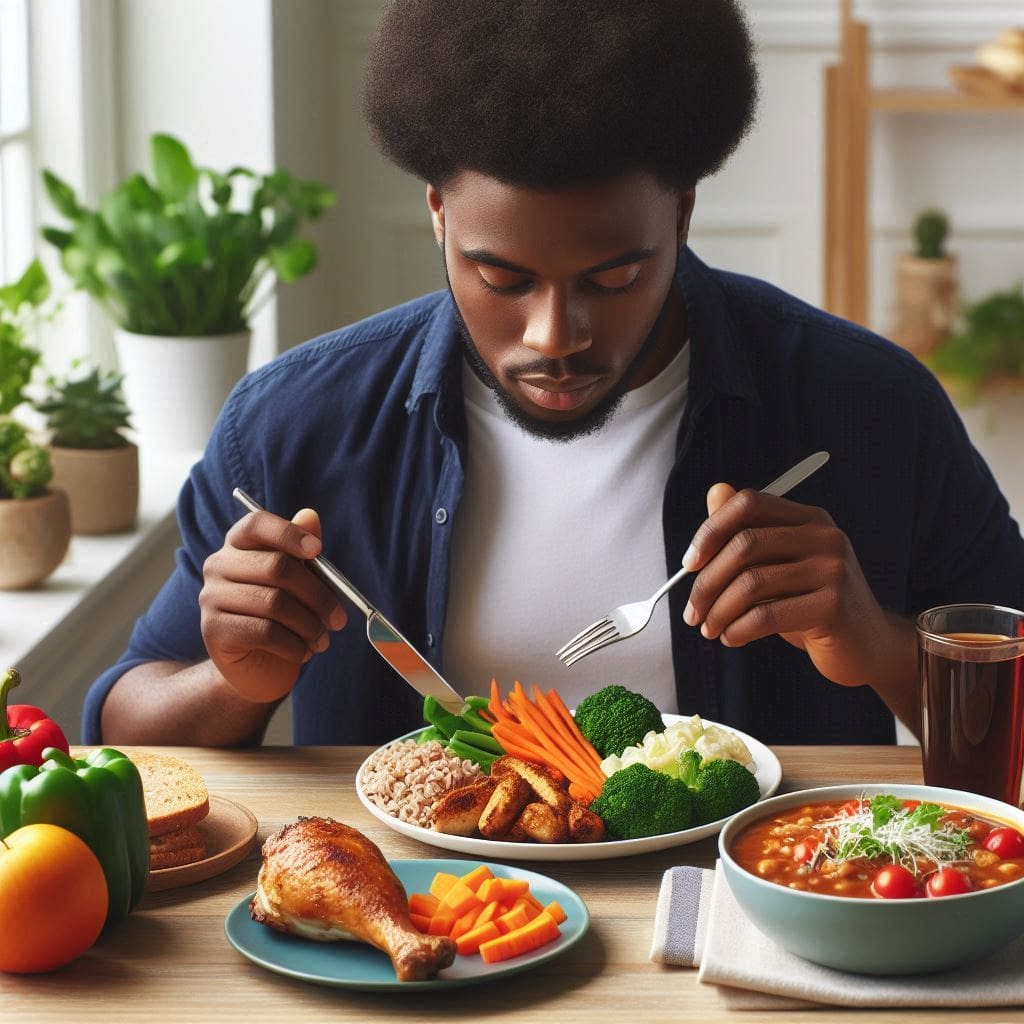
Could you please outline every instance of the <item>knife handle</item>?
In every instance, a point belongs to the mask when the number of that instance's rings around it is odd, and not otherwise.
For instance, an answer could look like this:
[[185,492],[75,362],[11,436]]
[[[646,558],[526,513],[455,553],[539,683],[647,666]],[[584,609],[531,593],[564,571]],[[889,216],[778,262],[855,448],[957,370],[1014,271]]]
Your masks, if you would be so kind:
[[[322,556],[318,556],[308,562],[310,569],[333,589],[343,594],[368,618],[375,610],[355,586],[328,560]],[[232,493],[236,500],[251,512],[259,512],[266,511],[262,506],[237,486]]]

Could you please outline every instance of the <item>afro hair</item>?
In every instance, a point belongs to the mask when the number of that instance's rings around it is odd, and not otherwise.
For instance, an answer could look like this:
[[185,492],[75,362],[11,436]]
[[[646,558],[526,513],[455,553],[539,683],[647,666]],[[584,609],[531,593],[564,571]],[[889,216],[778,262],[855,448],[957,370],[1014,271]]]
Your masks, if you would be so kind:
[[545,189],[608,180],[636,170],[648,171],[669,188],[688,188],[717,170],[749,131],[753,121],[758,85],[752,42],[739,3],[732,0],[393,0],[384,11],[369,59],[363,97],[364,113],[378,146],[399,166],[440,189],[462,170],[473,170],[515,185]]

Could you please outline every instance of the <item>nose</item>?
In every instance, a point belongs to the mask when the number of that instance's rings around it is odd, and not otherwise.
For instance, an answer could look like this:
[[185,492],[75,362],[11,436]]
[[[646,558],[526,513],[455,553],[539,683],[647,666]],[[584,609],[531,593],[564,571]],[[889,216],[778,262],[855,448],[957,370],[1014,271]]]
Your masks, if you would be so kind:
[[549,359],[563,358],[589,348],[592,342],[590,319],[585,303],[562,287],[552,286],[542,291],[538,289],[532,296],[522,340],[525,346]]

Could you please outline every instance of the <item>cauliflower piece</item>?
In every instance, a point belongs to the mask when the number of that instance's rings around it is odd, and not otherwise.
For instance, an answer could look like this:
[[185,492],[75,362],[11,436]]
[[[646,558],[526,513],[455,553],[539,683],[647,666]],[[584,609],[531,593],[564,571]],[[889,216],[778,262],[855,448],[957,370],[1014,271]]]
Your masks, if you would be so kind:
[[756,769],[756,765],[748,747],[735,733],[716,725],[708,725],[693,746],[702,756],[705,762],[718,759],[737,761],[753,773]]

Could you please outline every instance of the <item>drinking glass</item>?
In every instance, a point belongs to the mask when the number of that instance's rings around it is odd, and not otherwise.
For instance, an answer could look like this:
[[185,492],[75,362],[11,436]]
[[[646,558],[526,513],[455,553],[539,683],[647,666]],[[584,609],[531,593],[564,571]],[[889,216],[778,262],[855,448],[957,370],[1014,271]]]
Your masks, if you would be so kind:
[[938,607],[921,613],[917,619],[919,681],[922,709],[922,758],[925,783],[983,794],[1019,807],[1024,763],[1024,612],[988,604],[960,604]]

